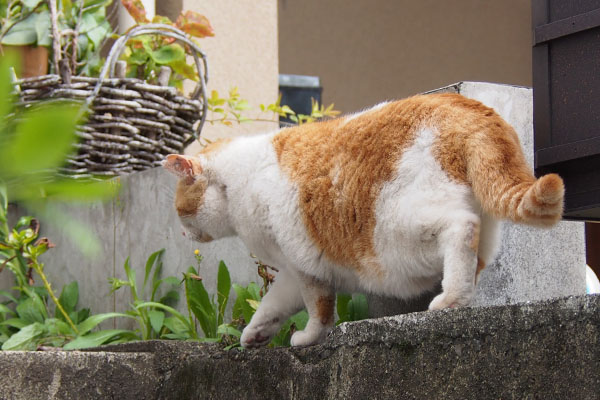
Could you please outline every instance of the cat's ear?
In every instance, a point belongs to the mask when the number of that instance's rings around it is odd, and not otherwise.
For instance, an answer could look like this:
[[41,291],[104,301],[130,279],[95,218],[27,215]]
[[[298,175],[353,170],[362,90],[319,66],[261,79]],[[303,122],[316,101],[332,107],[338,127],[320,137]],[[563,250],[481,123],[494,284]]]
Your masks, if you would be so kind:
[[163,167],[169,171],[182,178],[193,177],[198,175],[202,173],[202,168],[198,160],[193,157],[176,154],[169,154],[162,162]]

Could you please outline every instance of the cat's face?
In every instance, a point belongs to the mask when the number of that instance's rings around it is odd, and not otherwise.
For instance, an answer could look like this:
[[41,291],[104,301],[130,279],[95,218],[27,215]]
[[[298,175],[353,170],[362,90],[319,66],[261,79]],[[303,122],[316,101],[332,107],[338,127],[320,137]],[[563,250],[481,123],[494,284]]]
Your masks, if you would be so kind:
[[193,240],[201,242],[206,242],[226,236],[232,236],[234,232],[229,223],[227,205],[226,188],[212,177],[210,173],[204,170],[198,158],[171,154],[163,162],[163,167],[179,177],[175,195],[175,207],[187,236]]

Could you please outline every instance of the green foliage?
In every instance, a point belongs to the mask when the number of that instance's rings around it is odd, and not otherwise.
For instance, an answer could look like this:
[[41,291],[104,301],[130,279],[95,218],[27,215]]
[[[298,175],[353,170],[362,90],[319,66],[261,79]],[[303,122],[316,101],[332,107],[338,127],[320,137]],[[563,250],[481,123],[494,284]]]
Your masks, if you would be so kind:
[[[161,338],[165,334],[169,333],[168,327],[165,326],[165,311],[177,316],[181,316],[185,322],[185,318],[172,307],[179,299],[179,293],[176,288],[180,281],[174,277],[160,278],[163,266],[162,259],[164,248],[151,254],[145,264],[143,285],[139,286],[136,277],[136,271],[132,269],[128,257],[124,264],[124,270],[127,280],[121,280],[113,277],[109,279],[112,288],[111,293],[123,287],[128,287],[131,293],[132,303],[130,309],[125,313],[137,321],[138,329],[131,334],[144,340]],[[191,326],[186,326],[186,330],[191,330]],[[166,286],[166,291],[161,290]]]
[[47,5],[43,0],[26,0],[20,1],[0,0],[0,44],[9,45],[33,45],[48,46],[51,44],[50,40],[50,17]]
[[[62,33],[60,42],[61,56],[69,60],[69,65],[71,72],[77,74],[92,75],[98,72],[101,62],[99,54],[103,44],[112,32],[106,13],[107,6],[111,4],[112,0],[52,0],[56,4],[58,30]],[[47,2],[40,0],[0,0],[0,44],[9,45],[32,45],[52,47],[51,18]]]
[[[62,200],[96,199],[113,195],[115,186],[103,182],[91,183],[76,182],[60,177],[56,171],[73,147],[75,122],[79,111],[77,104],[64,102],[43,104],[23,110],[16,107],[12,97],[10,76],[7,65],[11,60],[0,59],[0,272],[11,273],[15,283],[14,291],[0,291],[0,343],[3,349],[34,349],[40,346],[61,346],[87,333],[108,316],[102,314],[91,317],[89,309],[77,309],[79,289],[75,282],[65,286],[57,297],[45,273],[44,265],[38,258],[54,245],[46,238],[38,238],[39,222],[31,217],[21,217],[14,227],[8,228],[8,200],[18,201],[28,209],[37,211],[57,221],[57,213],[49,201],[58,198]],[[106,341],[115,340],[119,335],[104,335]],[[36,281],[41,280],[41,285],[36,285]]]
[[[168,84],[182,90],[184,78],[196,81],[200,80],[194,66],[187,64],[186,55],[192,55],[191,49],[178,43],[174,43],[174,39],[155,34],[137,36],[129,40],[121,59],[127,62],[128,66],[127,76],[146,80],[151,83],[155,83],[162,66],[169,66],[174,73]],[[174,23],[166,16],[155,16],[151,22],[169,25],[176,27],[196,38],[201,38],[214,35],[211,25],[206,17],[193,11],[182,13]],[[121,2],[138,25],[149,23],[143,4],[138,0],[121,0]]]
[[368,306],[366,296],[362,294],[356,294],[352,295],[339,293],[337,296],[337,302],[336,302],[338,318],[336,325],[345,322],[361,320],[368,318]]
[[[39,223],[31,217],[22,217],[11,230],[7,225],[7,199],[5,190],[0,190],[0,267],[0,272],[5,269],[11,272],[15,282],[15,293],[7,291],[0,291],[0,342],[2,350],[34,350],[42,346],[52,346],[70,348],[80,348],[86,344],[96,345],[132,337],[122,332],[108,331],[89,332],[105,319],[129,316],[124,314],[113,313],[90,315],[90,309],[78,309],[79,291],[78,282],[73,282],[64,286],[58,299],[44,271],[44,265],[37,258],[54,246],[48,239],[38,237]],[[35,279],[41,279],[42,286],[35,286]],[[50,309],[54,306],[54,312]]]
[[311,115],[298,114],[287,105],[281,105],[281,94],[276,102],[267,105],[261,104],[259,105],[261,113],[267,113],[271,117],[265,117],[249,118],[243,114],[252,108],[246,99],[242,98],[237,87],[233,87],[229,92],[227,97],[221,97],[217,91],[213,90],[210,96],[207,100],[208,109],[211,113],[211,118],[207,119],[209,123],[213,124],[217,122],[231,127],[235,123],[242,123],[252,121],[259,121],[279,123],[278,117],[286,117],[290,119],[295,123],[299,125],[306,123],[314,122],[321,119],[335,117],[340,114],[340,111],[334,109],[334,103],[328,106],[320,105],[316,100],[312,99]]

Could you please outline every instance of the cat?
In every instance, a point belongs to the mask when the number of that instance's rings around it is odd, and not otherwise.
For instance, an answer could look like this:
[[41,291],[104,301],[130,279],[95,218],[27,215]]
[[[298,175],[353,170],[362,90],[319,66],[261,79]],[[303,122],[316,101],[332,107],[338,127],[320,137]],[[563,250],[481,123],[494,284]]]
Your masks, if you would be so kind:
[[246,348],[266,345],[289,316],[303,308],[307,309],[309,320],[304,330],[295,332],[290,340],[293,346],[311,345],[322,341],[334,324],[335,291],[363,291],[409,299],[433,288],[441,281],[442,292],[431,301],[429,310],[468,305],[474,294],[477,278],[481,270],[494,259],[499,246],[500,219],[549,228],[562,218],[564,187],[562,179],[556,174],[549,174],[536,179],[525,160],[517,134],[492,108],[457,94],[429,94],[381,104],[360,113],[284,129],[266,134],[216,142],[208,146],[197,156],[169,155],[163,162],[164,167],[179,177],[175,198],[175,206],[183,226],[192,239],[202,242],[237,235],[264,263],[280,267],[275,282],[242,334],[241,343]]

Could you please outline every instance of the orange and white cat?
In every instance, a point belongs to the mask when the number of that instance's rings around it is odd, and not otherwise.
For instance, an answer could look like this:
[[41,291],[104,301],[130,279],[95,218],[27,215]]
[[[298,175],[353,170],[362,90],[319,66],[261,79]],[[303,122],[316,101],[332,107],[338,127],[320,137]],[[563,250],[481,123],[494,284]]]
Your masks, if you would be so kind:
[[306,329],[293,333],[292,345],[310,345],[322,340],[334,324],[335,291],[365,291],[407,299],[434,288],[442,277],[442,292],[429,304],[431,310],[468,305],[474,294],[478,273],[494,259],[499,245],[499,219],[541,226],[551,226],[562,218],[564,187],[560,177],[552,173],[536,180],[526,162],[516,132],[491,109],[478,102],[456,94],[419,95],[395,102],[383,103],[363,112],[327,121],[288,128],[260,136],[242,137],[209,145],[196,157],[169,155],[163,166],[180,177],[176,192],[175,205],[183,226],[194,240],[207,241],[237,234],[263,262],[281,268],[276,280],[243,333],[241,342],[244,347],[255,347],[267,344],[288,316],[305,307],[310,315]]

